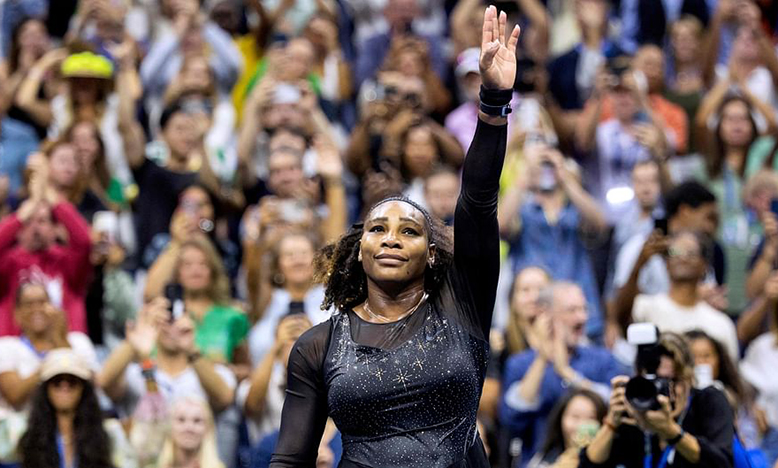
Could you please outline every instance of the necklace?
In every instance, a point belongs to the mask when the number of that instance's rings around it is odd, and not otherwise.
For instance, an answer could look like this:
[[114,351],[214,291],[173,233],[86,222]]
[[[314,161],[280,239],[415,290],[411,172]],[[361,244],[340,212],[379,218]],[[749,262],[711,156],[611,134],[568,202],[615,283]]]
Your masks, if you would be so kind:
[[415,306],[414,306],[407,312],[398,317],[393,320],[388,319],[385,317],[374,313],[371,309],[367,300],[365,302],[363,307],[370,317],[378,321],[383,323],[387,323],[399,321],[413,314],[428,297],[428,293],[424,292],[420,299]]

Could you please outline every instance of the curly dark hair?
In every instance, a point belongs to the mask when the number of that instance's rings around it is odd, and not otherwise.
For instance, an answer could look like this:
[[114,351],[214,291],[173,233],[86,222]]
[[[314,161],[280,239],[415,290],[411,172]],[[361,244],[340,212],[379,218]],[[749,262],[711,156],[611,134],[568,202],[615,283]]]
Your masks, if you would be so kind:
[[[342,309],[351,308],[367,300],[367,278],[361,263],[358,259],[361,238],[364,231],[362,222],[353,225],[339,240],[320,249],[314,263],[317,274],[316,281],[325,284],[325,298],[321,308],[325,310],[333,306]],[[435,261],[425,269],[424,289],[432,299],[436,296],[445,279],[453,259],[453,237],[452,230],[422,207],[406,197],[389,197],[373,205],[365,216],[366,220],[375,208],[387,202],[399,201],[411,205],[424,216],[428,243],[436,248]]]
[[[21,460],[21,468],[60,468],[60,463],[56,440],[57,420],[54,408],[48,398],[47,391],[47,383],[42,383],[32,397],[28,428],[18,444],[18,449]],[[80,468],[114,468],[111,459],[111,442],[103,427],[102,415],[93,385],[89,382],[82,380],[83,388],[82,396],[75,412],[74,428],[76,457]]]

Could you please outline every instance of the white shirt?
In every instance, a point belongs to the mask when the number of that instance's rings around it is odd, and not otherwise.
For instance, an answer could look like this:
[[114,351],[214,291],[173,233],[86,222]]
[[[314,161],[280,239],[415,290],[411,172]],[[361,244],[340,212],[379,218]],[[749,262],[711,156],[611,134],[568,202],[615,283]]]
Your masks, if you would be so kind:
[[645,295],[641,294],[636,297],[633,309],[633,322],[650,322],[654,324],[662,331],[682,333],[696,329],[701,330],[723,344],[733,361],[737,363],[739,355],[737,334],[735,326],[731,319],[724,313],[715,309],[704,301],[699,301],[694,307],[684,307],[673,301],[667,294]]
[[[37,352],[25,343],[20,337],[14,336],[0,337],[0,374],[7,372],[16,372],[21,379],[27,378],[34,374],[42,363],[42,359]],[[100,368],[94,346],[86,334],[78,332],[71,332],[66,336],[71,349],[88,363],[90,368],[96,373]],[[13,410],[12,406],[0,395],[0,408],[4,409]]]
[[750,344],[740,365],[741,374],[745,380],[754,386],[758,391],[757,404],[766,410],[767,421],[771,427],[778,427],[778,373],[775,372],[778,361],[778,338],[774,332],[768,332],[758,337]]

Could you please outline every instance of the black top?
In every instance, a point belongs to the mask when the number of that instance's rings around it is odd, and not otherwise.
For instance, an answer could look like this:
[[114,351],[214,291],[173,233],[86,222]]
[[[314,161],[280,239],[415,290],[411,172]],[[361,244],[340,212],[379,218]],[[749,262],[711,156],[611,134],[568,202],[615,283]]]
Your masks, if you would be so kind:
[[[734,422],[732,410],[724,394],[713,386],[702,390],[692,389],[690,406],[682,424],[682,428],[697,439],[700,447],[700,459],[698,464],[693,464],[682,457],[679,453],[675,453],[674,463],[667,465],[676,468],[694,467],[699,468],[733,468],[733,456],[732,447],[734,435]],[[579,468],[612,467],[623,466],[627,468],[640,468],[644,467],[645,449],[645,440],[643,432],[634,426],[622,425],[618,430],[614,439],[610,458],[603,464],[592,463],[586,455],[586,451],[582,449]],[[657,437],[651,438],[654,467],[658,464],[662,454]]]
[[138,196],[134,203],[138,248],[138,252],[142,254],[156,234],[168,232],[170,221],[179,201],[179,196],[184,189],[198,180],[198,172],[175,172],[160,166],[146,157],[142,164],[132,171],[139,190]]
[[504,159],[507,135],[506,126],[493,126],[479,121],[475,136],[464,165],[462,187],[456,210],[454,226],[454,259],[444,286],[413,314],[398,322],[383,324],[364,322],[351,310],[338,312],[329,320],[312,328],[297,341],[289,359],[287,392],[279,439],[271,464],[273,468],[314,466],[322,433],[328,416],[332,417],[341,432],[343,444],[342,468],[349,467],[489,467],[488,461],[475,426],[478,406],[488,358],[488,340],[499,270],[499,244],[496,212],[500,175]]

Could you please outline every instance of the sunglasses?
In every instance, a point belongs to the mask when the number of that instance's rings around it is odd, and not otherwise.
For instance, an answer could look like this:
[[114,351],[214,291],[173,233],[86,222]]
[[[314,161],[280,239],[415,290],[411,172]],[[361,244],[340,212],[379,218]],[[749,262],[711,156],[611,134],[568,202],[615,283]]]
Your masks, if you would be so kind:
[[62,374],[54,377],[49,380],[48,384],[55,387],[61,387],[63,383],[66,383],[68,387],[72,388],[82,385],[82,380],[77,377],[70,375],[66,374]]

